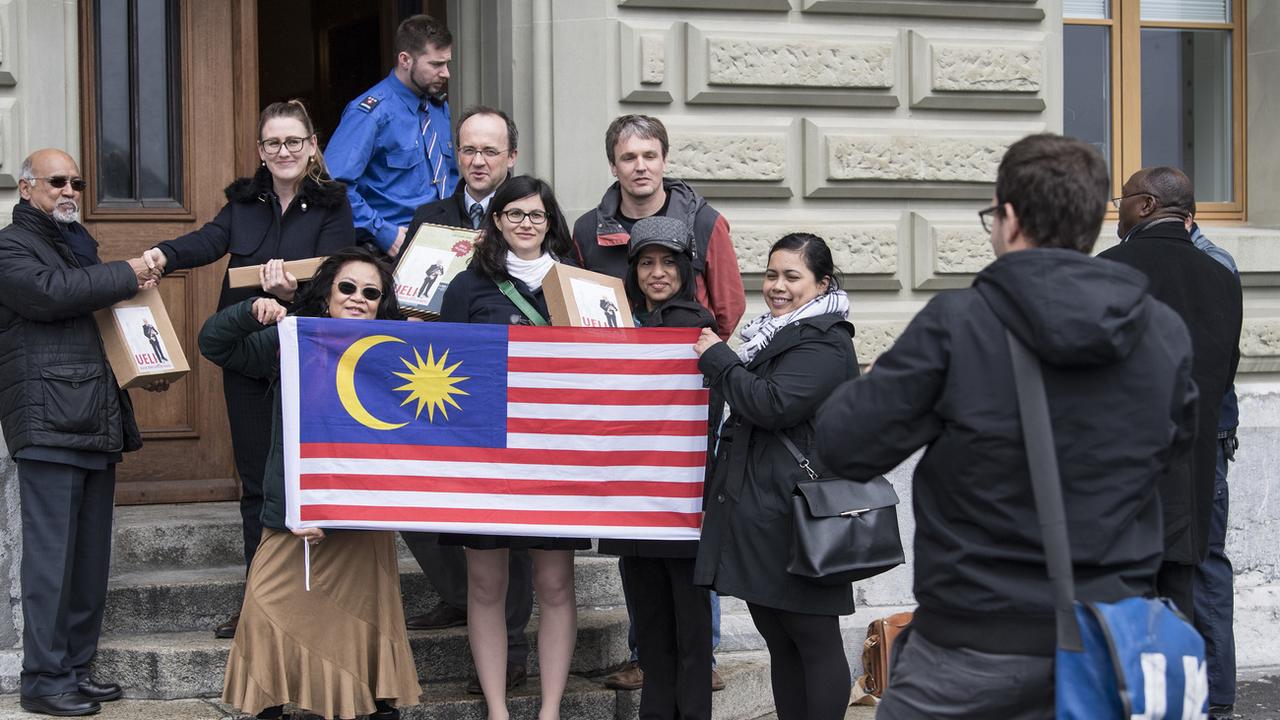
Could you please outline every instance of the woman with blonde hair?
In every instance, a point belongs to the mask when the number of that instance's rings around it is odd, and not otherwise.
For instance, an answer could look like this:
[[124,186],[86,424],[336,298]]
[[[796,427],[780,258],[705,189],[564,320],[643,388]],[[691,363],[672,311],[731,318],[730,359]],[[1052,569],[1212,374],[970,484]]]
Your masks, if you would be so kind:
[[[269,104],[260,115],[256,145],[261,164],[254,176],[237,179],[224,189],[228,202],[214,219],[197,230],[147,250],[143,256],[150,266],[166,272],[209,265],[229,255],[228,269],[268,263],[260,277],[263,288],[284,301],[292,300],[299,282],[275,260],[295,260],[331,254],[354,243],[352,213],[344,185],[329,179],[310,117],[300,100]],[[223,383],[236,468],[242,486],[241,505],[245,564],[248,569],[261,536],[262,481],[269,440],[261,430],[271,421],[271,400],[267,382],[224,368]],[[224,275],[218,307],[219,311],[260,293],[258,288],[232,289]],[[234,615],[215,630],[216,637],[233,638],[238,617]]]

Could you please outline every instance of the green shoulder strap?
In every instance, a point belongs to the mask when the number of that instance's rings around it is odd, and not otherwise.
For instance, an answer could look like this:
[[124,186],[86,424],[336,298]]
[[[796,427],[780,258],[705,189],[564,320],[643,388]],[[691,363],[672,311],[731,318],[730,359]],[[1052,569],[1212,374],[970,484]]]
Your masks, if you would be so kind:
[[550,324],[515,288],[513,284],[510,280],[505,280],[497,284],[499,289],[508,299],[512,301],[521,312],[536,326],[546,326]]

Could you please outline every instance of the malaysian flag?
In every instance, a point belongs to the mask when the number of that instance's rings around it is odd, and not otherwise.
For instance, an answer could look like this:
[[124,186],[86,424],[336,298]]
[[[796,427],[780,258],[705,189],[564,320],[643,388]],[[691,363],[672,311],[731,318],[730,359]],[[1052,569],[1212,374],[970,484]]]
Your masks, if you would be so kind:
[[606,329],[290,318],[280,324],[285,479],[288,527],[365,528],[515,535],[681,540],[698,538],[701,521],[703,471],[706,461],[708,396],[692,348],[698,329]]

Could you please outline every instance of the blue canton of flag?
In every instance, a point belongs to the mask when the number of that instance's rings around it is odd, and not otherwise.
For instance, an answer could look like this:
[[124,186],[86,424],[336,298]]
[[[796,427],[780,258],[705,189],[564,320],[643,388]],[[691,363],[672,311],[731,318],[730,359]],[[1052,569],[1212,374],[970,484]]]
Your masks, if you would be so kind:
[[384,321],[340,321],[312,318],[297,318],[299,391],[307,397],[308,412],[299,418],[299,440],[303,443],[375,443],[444,446],[499,447],[505,446],[507,406],[507,328],[492,326]]

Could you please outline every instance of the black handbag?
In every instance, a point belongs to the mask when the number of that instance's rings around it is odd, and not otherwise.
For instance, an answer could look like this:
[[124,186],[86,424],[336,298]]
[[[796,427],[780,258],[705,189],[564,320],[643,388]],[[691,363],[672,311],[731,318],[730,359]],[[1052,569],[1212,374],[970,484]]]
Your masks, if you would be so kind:
[[774,432],[810,479],[798,482],[793,493],[793,534],[787,571],[822,585],[839,585],[878,575],[905,562],[896,513],[899,498],[891,484],[882,475],[865,482],[836,477],[820,477],[794,443],[782,432]]

